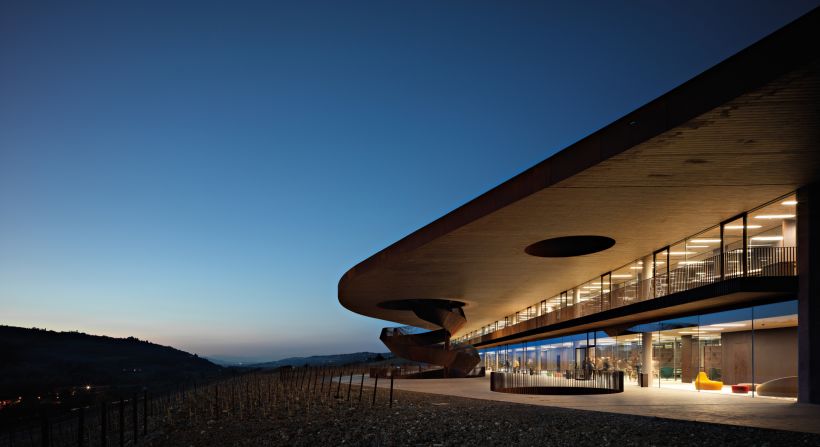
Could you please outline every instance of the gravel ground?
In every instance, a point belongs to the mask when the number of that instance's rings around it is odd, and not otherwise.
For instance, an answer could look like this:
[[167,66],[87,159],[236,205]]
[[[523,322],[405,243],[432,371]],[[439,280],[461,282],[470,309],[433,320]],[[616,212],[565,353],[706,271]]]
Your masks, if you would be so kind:
[[[181,419],[164,430],[153,434],[144,445],[153,446],[267,446],[365,445],[369,446],[392,445],[427,446],[468,445],[645,446],[686,446],[690,445],[719,446],[820,446],[820,435],[724,425],[536,406],[400,391],[396,391],[393,409],[387,407],[387,395],[380,390],[377,405],[371,408],[369,390],[365,389],[364,403],[328,399],[295,399],[291,402],[241,416],[226,412],[217,420],[204,418],[194,422]],[[355,401],[359,391],[354,387],[352,396]]]

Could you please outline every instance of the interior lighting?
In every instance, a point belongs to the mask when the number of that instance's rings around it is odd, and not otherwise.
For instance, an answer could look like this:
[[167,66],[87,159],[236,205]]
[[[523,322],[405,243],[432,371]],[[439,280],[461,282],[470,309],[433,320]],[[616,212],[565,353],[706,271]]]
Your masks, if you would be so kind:
[[763,241],[779,241],[783,240],[783,236],[756,236],[751,238],[752,240]]
[[709,246],[707,245],[687,245],[686,248],[709,248]]
[[722,241],[719,239],[693,239],[689,241],[691,242],[700,244],[719,243]]
[[[723,227],[725,228],[723,229],[743,229],[743,225],[727,225]],[[749,229],[758,229],[763,227],[760,225],[747,225],[746,228]]]
[[611,278],[631,278],[634,276],[630,274],[613,274],[612,273]]
[[783,205],[790,206],[798,205],[796,204],[799,203],[795,200],[787,200],[780,203]]
[[759,215],[754,217],[757,219],[766,219],[770,220],[777,219],[788,219],[793,218],[796,216],[793,214],[774,214],[772,215]]
[[669,254],[673,256],[677,256],[688,255],[696,254],[696,252],[684,251],[683,252],[677,251],[671,251]]

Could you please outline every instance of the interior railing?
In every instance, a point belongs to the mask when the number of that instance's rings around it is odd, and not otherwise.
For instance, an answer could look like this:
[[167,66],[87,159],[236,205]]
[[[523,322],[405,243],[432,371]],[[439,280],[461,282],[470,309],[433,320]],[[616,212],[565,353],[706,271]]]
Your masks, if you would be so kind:
[[[593,296],[578,303],[565,306],[528,319],[537,319],[537,326],[545,326],[619,307],[693,289],[726,280],[741,277],[776,277],[797,276],[796,247],[753,247],[748,249],[745,263],[742,249],[732,250],[707,258],[682,262],[682,266],[647,279],[630,281],[613,285],[610,291]],[[482,329],[472,332],[466,337],[465,342],[502,329],[503,327],[493,330]]]

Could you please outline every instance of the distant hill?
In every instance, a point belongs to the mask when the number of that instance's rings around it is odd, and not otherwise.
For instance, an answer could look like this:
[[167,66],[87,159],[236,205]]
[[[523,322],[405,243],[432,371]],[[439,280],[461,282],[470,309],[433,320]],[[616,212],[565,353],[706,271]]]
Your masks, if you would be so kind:
[[283,366],[292,366],[296,367],[301,366],[336,366],[360,363],[366,363],[375,362],[392,359],[394,354],[390,353],[359,352],[355,353],[328,355],[324,355],[304,357],[292,357],[270,362],[259,363],[247,366],[251,367],[266,368],[275,368]]
[[221,374],[222,368],[203,358],[171,347],[163,346],[134,338],[116,338],[90,335],[78,332],[58,332],[34,328],[0,326],[0,398],[49,392],[57,389],[90,385],[109,388],[136,386],[150,386],[154,388]]

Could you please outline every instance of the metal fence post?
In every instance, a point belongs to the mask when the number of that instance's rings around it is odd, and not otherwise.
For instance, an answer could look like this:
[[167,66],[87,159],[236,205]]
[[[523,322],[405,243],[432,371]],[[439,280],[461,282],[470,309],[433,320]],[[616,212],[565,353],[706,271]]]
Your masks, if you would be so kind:
[[220,414],[219,405],[219,383],[215,384],[215,419],[219,419],[219,412]]
[[119,419],[120,441],[120,447],[124,447],[125,443],[125,407],[124,398],[121,396],[119,404]]
[[340,389],[342,381],[343,373],[344,371],[342,370],[344,369],[340,370],[339,381],[337,385],[336,393],[335,394],[335,398],[340,398]]
[[41,443],[43,447],[49,447],[50,443],[49,434],[50,434],[48,417],[46,412],[42,410],[41,417]]
[[362,371],[361,376],[360,388],[358,400],[360,404],[361,400],[363,391],[364,371]]
[[133,394],[132,411],[133,431],[134,429],[133,438],[135,445],[138,441],[138,435],[139,431],[138,426],[138,395],[135,391]]
[[376,401],[376,393],[379,375],[377,372],[375,379],[373,391],[372,402],[372,406],[374,406]]
[[143,390],[143,395],[143,436],[147,436],[148,424],[148,395],[147,390]]
[[107,408],[106,403],[104,400],[101,404],[100,423],[100,431],[101,447],[107,447]]
[[393,402],[393,392],[394,376],[393,371],[391,371],[390,376],[390,391],[389,396],[390,400],[389,407],[392,408]]
[[331,397],[332,395],[332,381],[335,374],[335,369],[333,369],[330,374],[328,392],[328,397]]
[[325,375],[326,371],[323,367],[321,376],[322,374],[321,386],[319,391],[320,395],[323,395],[324,384],[325,380]]
[[83,447],[84,443],[85,433],[84,435],[85,418],[84,411],[84,407],[80,407],[78,410],[78,438],[77,443],[78,447]]

